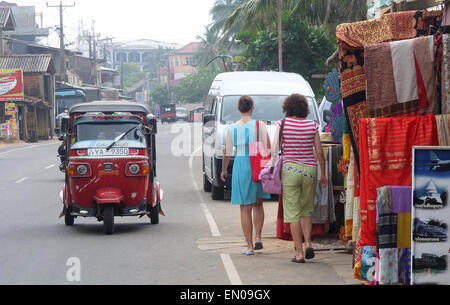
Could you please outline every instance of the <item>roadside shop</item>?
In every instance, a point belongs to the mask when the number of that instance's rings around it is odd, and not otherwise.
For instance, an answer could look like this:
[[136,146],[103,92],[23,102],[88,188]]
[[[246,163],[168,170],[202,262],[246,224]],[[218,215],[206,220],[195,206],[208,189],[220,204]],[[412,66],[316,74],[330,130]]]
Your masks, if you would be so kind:
[[448,210],[448,193],[450,189],[450,167],[446,167],[450,160],[450,80],[448,16],[449,2],[440,10],[426,11],[422,10],[387,13],[375,19],[339,25],[336,30],[338,44],[341,92],[344,118],[342,166],[345,170],[345,237],[354,249],[353,275],[367,284],[449,284],[447,226],[450,221]]

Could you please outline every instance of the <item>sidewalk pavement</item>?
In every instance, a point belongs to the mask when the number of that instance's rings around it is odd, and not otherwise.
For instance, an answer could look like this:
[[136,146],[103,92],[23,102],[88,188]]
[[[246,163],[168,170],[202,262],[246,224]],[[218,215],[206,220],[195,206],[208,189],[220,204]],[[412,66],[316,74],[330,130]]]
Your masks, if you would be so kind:
[[[292,279],[286,279],[288,284],[327,285],[363,285],[361,281],[354,278],[352,266],[353,254],[346,249],[344,244],[340,241],[337,235],[326,235],[313,237],[313,247],[315,251],[316,257],[302,267],[304,276],[299,277],[298,274],[292,273]],[[203,238],[197,241],[197,245],[200,250],[229,254],[236,259],[238,264],[242,257],[241,252],[246,246],[240,223],[240,207],[231,205],[228,201],[223,201],[218,204],[207,204],[214,216],[221,234],[221,237],[213,237]],[[276,229],[278,206],[278,201],[268,201],[264,203],[265,209],[265,220],[262,241],[265,249],[256,252],[256,257],[266,260],[265,265],[277,264],[277,273],[284,274],[289,277],[295,266],[289,261],[295,254],[293,241],[280,240],[276,238]],[[266,277],[261,276],[260,284],[272,284]],[[245,271],[247,267],[244,264],[241,268]]]

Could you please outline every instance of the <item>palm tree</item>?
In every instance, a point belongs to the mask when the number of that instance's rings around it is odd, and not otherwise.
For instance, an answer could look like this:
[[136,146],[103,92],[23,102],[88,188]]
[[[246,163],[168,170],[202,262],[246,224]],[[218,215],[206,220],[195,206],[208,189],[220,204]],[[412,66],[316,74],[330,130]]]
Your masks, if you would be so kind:
[[241,30],[242,25],[239,21],[234,24],[228,31],[224,31],[226,22],[228,18],[232,13],[244,0],[216,0],[210,12],[213,21],[211,25],[211,30],[218,32],[220,37],[219,42],[222,45],[229,51],[234,46],[236,33]]
[[202,46],[199,51],[195,57],[196,63],[201,66],[205,66],[210,60],[219,55],[219,46],[218,42],[219,40],[219,36],[218,31],[212,30],[212,26],[205,26],[205,33],[201,36],[196,37],[202,42]]
[[[332,34],[337,24],[362,20],[366,18],[366,0],[283,0],[283,11],[287,11],[301,20],[306,20],[310,25],[325,26]],[[242,22],[243,30],[257,30],[263,28],[272,27],[276,25],[277,9],[277,1],[269,0],[244,0],[233,12],[226,21],[225,30],[229,30],[234,26],[236,22]]]

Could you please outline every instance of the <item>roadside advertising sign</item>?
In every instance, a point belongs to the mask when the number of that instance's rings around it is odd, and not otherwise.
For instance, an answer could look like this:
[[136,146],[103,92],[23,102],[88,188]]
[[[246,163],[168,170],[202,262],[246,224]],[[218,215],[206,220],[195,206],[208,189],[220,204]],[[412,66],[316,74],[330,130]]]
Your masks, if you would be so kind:
[[25,99],[24,98],[23,70],[19,69],[0,69],[0,101],[16,101]]

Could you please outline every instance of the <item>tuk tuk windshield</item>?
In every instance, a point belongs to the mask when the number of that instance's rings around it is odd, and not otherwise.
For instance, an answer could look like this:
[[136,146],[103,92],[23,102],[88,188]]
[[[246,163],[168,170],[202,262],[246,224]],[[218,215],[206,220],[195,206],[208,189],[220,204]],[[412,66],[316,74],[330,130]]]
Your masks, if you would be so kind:
[[[134,127],[138,128],[138,123],[130,122],[109,122],[104,121],[100,122],[87,122],[76,125],[76,130],[75,141],[71,148],[74,149],[79,149],[97,147],[107,147],[118,137]],[[132,131],[115,144],[114,147],[145,148],[146,146],[145,138],[140,131]]]

